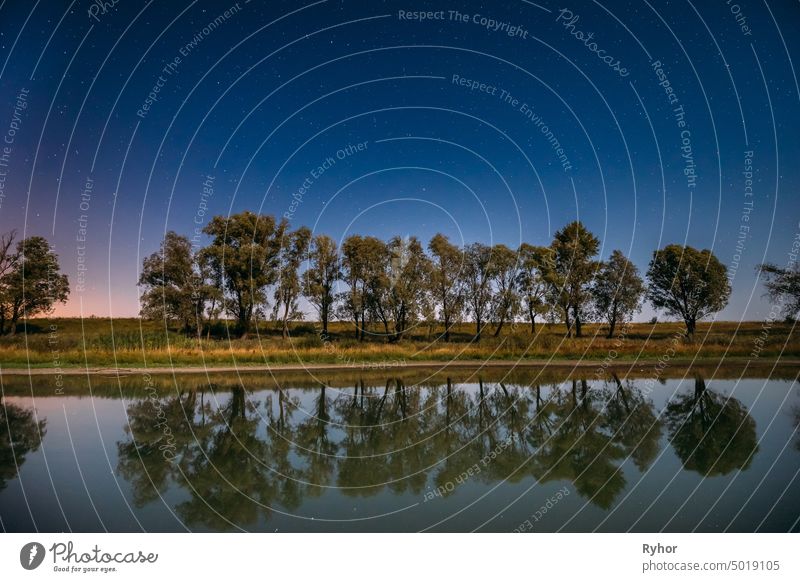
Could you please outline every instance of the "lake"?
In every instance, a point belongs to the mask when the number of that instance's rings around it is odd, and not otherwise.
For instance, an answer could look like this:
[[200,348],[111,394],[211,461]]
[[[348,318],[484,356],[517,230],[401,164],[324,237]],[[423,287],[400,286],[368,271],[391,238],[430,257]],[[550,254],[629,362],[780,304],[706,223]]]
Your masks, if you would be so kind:
[[0,523],[4,531],[88,532],[103,531],[570,531],[779,532],[800,530],[800,395],[794,371],[768,379],[712,371],[679,373],[677,378],[571,376],[521,370],[476,372],[383,371],[277,375],[259,374],[196,376],[65,377],[57,383],[47,376],[4,377],[0,425]]

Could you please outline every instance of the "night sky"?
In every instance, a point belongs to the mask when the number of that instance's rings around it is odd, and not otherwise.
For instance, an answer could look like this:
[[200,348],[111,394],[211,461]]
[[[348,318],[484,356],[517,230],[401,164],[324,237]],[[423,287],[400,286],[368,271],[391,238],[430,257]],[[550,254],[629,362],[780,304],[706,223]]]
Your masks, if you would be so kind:
[[794,63],[800,55],[800,3],[793,1],[569,2],[338,2],[171,2],[5,1],[0,4],[0,228],[51,239],[72,284],[71,300],[57,314],[130,316],[138,314],[137,281],[142,258],[156,249],[167,229],[192,237],[214,215],[249,210],[283,216],[339,239],[351,234],[430,236],[441,231],[457,242],[548,244],[557,229],[578,218],[601,238],[603,259],[618,247],[644,271],[654,249],[674,242],[712,249],[733,274],[733,296],[721,319],[763,319],[771,309],[753,270],[764,259],[786,266],[800,222],[800,91]]

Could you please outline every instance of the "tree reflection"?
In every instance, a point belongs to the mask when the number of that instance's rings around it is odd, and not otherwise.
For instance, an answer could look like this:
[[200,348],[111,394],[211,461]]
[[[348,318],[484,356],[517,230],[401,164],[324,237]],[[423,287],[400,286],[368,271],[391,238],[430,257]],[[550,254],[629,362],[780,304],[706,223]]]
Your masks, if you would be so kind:
[[540,481],[567,480],[573,483],[578,492],[602,508],[608,508],[626,483],[618,464],[626,455],[625,448],[605,429],[601,393],[590,389],[586,381],[572,380],[570,390],[557,393],[553,414],[556,430],[542,445],[535,459],[534,474]]
[[724,475],[736,469],[747,470],[758,448],[754,421],[743,404],[732,396],[728,397],[718,394],[706,386],[704,379],[698,376],[695,380],[694,390],[678,397],[668,404],[665,411],[665,418],[671,442],[685,469],[696,471],[705,476]]
[[[609,508],[626,485],[622,464],[628,458],[642,472],[651,465],[659,450],[662,427],[651,403],[632,382],[614,377],[607,382],[572,381],[558,386],[487,384],[479,377],[471,385],[459,385],[447,378],[439,385],[407,386],[401,378],[388,378],[384,384],[372,385],[359,378],[350,388],[331,390],[326,384],[314,389],[271,389],[259,402],[238,386],[229,392],[192,391],[153,402],[132,402],[128,408],[130,438],[119,444],[119,471],[132,483],[137,505],[155,500],[170,487],[181,488],[188,499],[176,505],[177,514],[189,525],[217,529],[247,528],[269,519],[274,510],[293,512],[307,498],[320,496],[331,487],[350,497],[368,497],[387,491],[418,496],[440,489],[442,498],[454,494],[466,479],[492,485],[500,481],[570,481],[579,493],[601,508]],[[175,436],[175,455],[171,462],[164,459],[159,448],[165,437],[153,417],[160,408]]]
[[4,489],[10,480],[16,477],[19,469],[25,461],[26,454],[37,451],[45,432],[45,420],[36,421],[33,411],[5,401],[1,396],[0,399],[0,490]]
[[[205,393],[194,390],[188,390],[174,396],[156,400],[148,398],[131,403],[127,408],[128,425],[124,428],[129,438],[117,443],[118,455],[118,471],[132,486],[134,504],[141,506],[159,498],[166,490],[169,483],[180,475],[179,463],[192,457],[196,440],[202,436],[210,425],[206,423],[206,418],[211,412],[211,406],[205,402]],[[169,431],[166,435],[164,427],[168,427]]]

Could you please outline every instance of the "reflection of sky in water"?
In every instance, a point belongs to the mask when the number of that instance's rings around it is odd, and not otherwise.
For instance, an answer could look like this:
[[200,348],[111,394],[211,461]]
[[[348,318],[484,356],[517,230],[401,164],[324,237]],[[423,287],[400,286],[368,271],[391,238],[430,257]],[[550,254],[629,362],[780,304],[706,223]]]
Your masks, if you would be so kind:
[[[36,412],[47,428],[42,447],[26,454],[17,479],[5,438],[1,456],[6,487],[0,491],[0,514],[5,530],[200,530],[215,529],[344,531],[355,530],[483,529],[509,531],[533,515],[564,486],[569,492],[534,523],[534,530],[610,530],[737,531],[797,529],[800,496],[794,480],[800,467],[795,423],[800,397],[790,382],[749,379],[700,382],[690,379],[656,384],[649,399],[642,395],[643,379],[624,383],[566,382],[537,388],[512,384],[457,384],[427,387],[390,383],[364,387],[326,388],[323,406],[320,389],[290,388],[249,392],[182,392],[180,406],[173,395],[160,401],[174,439],[174,449],[156,422],[155,409],[145,401],[83,397],[36,398]],[[31,398],[7,397],[5,401],[17,432],[36,428],[23,414],[31,408]],[[126,413],[139,444],[138,450],[126,428]],[[175,452],[175,463],[164,460],[164,449]]]

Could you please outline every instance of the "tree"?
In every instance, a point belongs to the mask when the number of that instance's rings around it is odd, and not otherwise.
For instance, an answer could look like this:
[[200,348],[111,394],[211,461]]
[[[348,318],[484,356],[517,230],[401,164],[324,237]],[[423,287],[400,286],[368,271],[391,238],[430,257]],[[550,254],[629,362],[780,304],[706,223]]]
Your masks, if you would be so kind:
[[757,271],[764,278],[768,297],[775,303],[781,303],[783,315],[794,319],[800,309],[800,267],[795,263],[792,269],[784,269],[770,263],[758,265]]
[[0,335],[4,334],[5,322],[11,318],[11,305],[7,292],[7,288],[10,281],[7,277],[15,266],[17,256],[13,250],[13,242],[17,233],[13,230],[0,236]]
[[309,301],[317,310],[322,327],[322,338],[328,338],[328,324],[332,314],[336,298],[334,291],[335,284],[342,276],[341,265],[335,240],[325,235],[317,235],[312,241],[309,259],[309,267],[303,275],[303,293]]
[[553,263],[548,268],[548,280],[551,287],[551,294],[563,312],[569,338],[572,334],[572,324],[570,320],[570,311],[573,317],[575,337],[582,337],[582,321],[586,314],[586,303],[589,297],[590,286],[597,269],[597,263],[594,259],[599,249],[599,240],[579,221],[574,221],[555,233],[551,246],[553,253]]
[[204,229],[204,233],[213,237],[212,243],[201,252],[223,287],[225,308],[237,320],[237,331],[245,338],[250,330],[253,317],[267,305],[266,288],[277,281],[281,243],[288,227],[288,221],[276,222],[274,217],[245,211],[228,217],[215,216]]
[[393,342],[400,341],[411,324],[418,320],[428,289],[432,266],[419,241],[416,237],[405,238],[395,237],[389,241],[387,248],[391,258],[388,264],[388,274],[389,286],[386,294],[387,308],[381,311],[389,315],[393,329],[389,339]]
[[463,278],[466,291],[466,301],[470,312],[475,319],[476,327],[475,341],[480,341],[483,324],[488,313],[491,298],[492,262],[492,248],[480,243],[474,243],[466,247],[465,254],[464,274]]
[[522,243],[518,251],[519,259],[519,271],[517,277],[517,285],[529,320],[531,324],[531,335],[536,333],[535,319],[537,315],[544,315],[549,309],[546,299],[547,291],[547,283],[545,276],[547,265],[552,263],[552,253],[550,248],[534,246],[527,243]]
[[[17,324],[20,318],[29,318],[38,314],[49,312],[56,302],[65,303],[69,294],[68,276],[60,273],[58,257],[52,250],[47,240],[38,236],[33,236],[19,242],[16,247],[16,251],[10,259],[6,258],[5,274],[0,285],[2,306],[1,311],[8,314],[11,335],[15,335]],[[3,239],[3,245],[7,245],[7,239]]]
[[343,312],[354,321],[357,338],[362,342],[365,336],[366,320],[368,313],[376,313],[383,304],[379,297],[388,286],[385,267],[388,261],[388,251],[385,243],[374,237],[363,237],[359,235],[352,235],[342,243],[342,262],[344,277],[349,289],[343,296]]
[[464,259],[463,253],[442,234],[436,234],[429,243],[428,249],[433,258],[430,276],[430,286],[432,295],[438,305],[444,328],[444,341],[449,343],[451,326],[459,319],[464,307],[464,292],[461,275]]
[[301,293],[300,281],[298,272],[302,262],[306,257],[311,239],[311,231],[306,227],[300,227],[295,231],[285,234],[280,242],[280,249],[278,259],[278,278],[274,296],[275,300],[274,311],[276,317],[282,307],[283,312],[280,316],[282,324],[282,337],[287,339],[289,332],[289,321],[301,318],[302,314],[297,302]]
[[698,250],[688,246],[685,247],[673,244],[654,252],[647,275],[650,284],[647,295],[654,307],[663,310],[669,315],[682,318],[686,326],[686,337],[691,340],[694,335],[697,321],[724,308],[728,301],[731,291],[726,268],[710,250]]
[[201,270],[197,254],[192,252],[192,245],[188,238],[169,231],[165,236],[158,251],[144,259],[138,284],[144,288],[140,300],[142,317],[180,322],[184,333],[190,333],[193,329],[200,338],[204,324],[207,302],[218,294],[218,289],[207,280]]
[[519,309],[519,297],[517,291],[517,273],[519,257],[515,251],[499,243],[492,248],[491,261],[491,271],[496,287],[492,303],[492,313],[496,326],[494,336],[498,337],[505,322],[514,319]]
[[599,317],[605,319],[609,324],[608,338],[612,338],[617,323],[623,323],[629,320],[640,308],[645,288],[636,266],[624,256],[620,250],[614,250],[607,262],[602,263],[598,272],[592,289],[595,311]]

